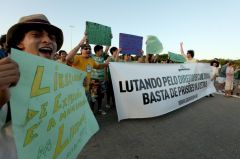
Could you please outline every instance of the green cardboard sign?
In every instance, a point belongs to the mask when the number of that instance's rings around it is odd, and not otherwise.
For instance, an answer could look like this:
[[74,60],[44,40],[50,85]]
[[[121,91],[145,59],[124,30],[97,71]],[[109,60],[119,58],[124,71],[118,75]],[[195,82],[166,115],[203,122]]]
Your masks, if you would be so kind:
[[12,49],[11,58],[16,61],[19,65],[21,75],[17,86],[11,88],[11,108],[13,132],[14,134],[19,159],[71,159],[76,158],[83,147],[90,138],[94,134],[98,131],[99,127],[88,103],[83,85],[83,81],[87,73],[69,67],[66,65],[37,56],[25,53],[15,49]]
[[150,35],[147,37],[146,46],[146,53],[149,54],[158,54],[162,52],[163,50],[163,46],[162,44],[156,36]]
[[172,53],[173,52],[168,52],[169,59],[174,62],[183,63],[187,60],[180,54]]
[[86,31],[88,40],[90,44],[94,44],[101,45],[111,46],[111,42],[112,36],[111,28],[107,26],[102,25],[97,23],[89,22],[87,20],[86,25]]

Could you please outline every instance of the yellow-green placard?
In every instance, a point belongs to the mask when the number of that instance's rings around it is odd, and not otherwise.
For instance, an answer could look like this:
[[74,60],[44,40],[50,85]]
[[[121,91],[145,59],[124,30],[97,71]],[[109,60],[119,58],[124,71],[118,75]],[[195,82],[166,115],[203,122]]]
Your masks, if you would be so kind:
[[83,83],[86,73],[72,68],[60,63],[37,56],[25,53],[15,49],[12,49],[11,58],[16,61],[19,65],[21,75],[17,86],[11,88],[11,109],[13,130],[19,159],[71,159],[76,158],[83,147],[90,138],[94,134],[98,131],[99,127],[93,114],[89,106],[84,90]]

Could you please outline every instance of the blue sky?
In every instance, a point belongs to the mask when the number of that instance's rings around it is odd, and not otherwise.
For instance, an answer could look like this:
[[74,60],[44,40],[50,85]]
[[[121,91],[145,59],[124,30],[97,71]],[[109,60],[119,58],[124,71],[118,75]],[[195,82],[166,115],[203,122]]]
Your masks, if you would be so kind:
[[[144,37],[144,44],[147,35],[156,35],[163,44],[164,49],[163,53],[170,51],[179,53],[179,43],[183,40],[185,50],[191,49],[195,50],[195,57],[198,59],[211,59],[215,57],[219,58],[240,59],[240,1],[236,0],[223,0],[219,1],[215,0],[138,0],[84,0],[43,0],[39,1],[29,0],[12,0],[6,1],[0,0],[1,4],[0,25],[0,34],[7,32],[8,28],[17,22],[21,16],[38,13],[42,13],[47,16],[51,23],[59,27],[63,30],[65,39],[62,49],[69,51],[73,47],[79,43],[85,29],[85,22],[90,21],[106,25],[111,27],[113,35],[112,45],[119,46],[119,33],[125,33],[137,35]],[[142,49],[145,50],[145,44]],[[74,26],[73,28],[68,26]]]

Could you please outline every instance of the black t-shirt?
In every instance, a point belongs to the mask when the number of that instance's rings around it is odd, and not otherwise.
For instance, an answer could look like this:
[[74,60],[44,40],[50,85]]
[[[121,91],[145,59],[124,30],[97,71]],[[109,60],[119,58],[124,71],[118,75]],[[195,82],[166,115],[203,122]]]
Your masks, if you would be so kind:
[[7,57],[7,53],[2,49],[0,49],[0,59],[1,59],[5,57]]

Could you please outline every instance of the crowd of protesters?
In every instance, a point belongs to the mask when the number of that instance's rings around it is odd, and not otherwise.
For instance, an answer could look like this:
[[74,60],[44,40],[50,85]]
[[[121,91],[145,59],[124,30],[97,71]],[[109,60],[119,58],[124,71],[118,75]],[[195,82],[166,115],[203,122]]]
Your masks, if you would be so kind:
[[[169,57],[156,54],[150,54],[144,55],[143,50],[137,55],[133,56],[130,54],[121,54],[121,48],[106,46],[105,51],[103,46],[99,45],[95,45],[93,48],[88,42],[87,36],[85,32],[77,47],[75,47],[68,53],[64,50],[60,50],[63,43],[63,34],[61,29],[51,24],[45,16],[41,14],[22,17],[17,24],[13,25],[8,31],[7,34],[1,37],[0,62],[0,96],[1,94],[0,103],[1,107],[9,101],[10,96],[9,87],[16,85],[19,79],[20,75],[17,63],[16,63],[8,56],[9,48],[14,48],[33,54],[40,56],[44,58],[52,59],[56,61],[86,72],[87,76],[84,82],[85,92],[91,108],[93,112],[103,115],[107,115],[105,110],[115,106],[115,102],[110,73],[108,66],[109,62],[125,62],[148,63],[159,63],[163,64],[170,63],[175,63]],[[235,67],[231,61],[220,67],[218,60],[214,59],[211,63],[212,69],[212,80],[218,92],[225,93],[225,96],[230,96],[234,93],[239,96],[240,90],[240,72],[239,66]],[[197,61],[194,57],[194,50],[189,50],[185,54],[182,41],[180,44],[180,51],[182,55],[186,60],[186,63],[196,63]],[[107,100],[107,105],[102,106],[102,102],[105,97]]]
[[234,65],[235,64],[231,61],[227,61],[224,65],[220,66],[218,59],[214,59],[211,63],[212,69],[212,79],[216,88],[217,92],[222,93],[227,97],[229,97],[235,94],[235,95],[240,96],[240,66]]
[[[56,61],[86,72],[87,76],[84,82],[85,92],[91,108],[93,112],[97,114],[106,115],[106,109],[115,108],[115,103],[114,94],[112,84],[110,71],[108,66],[110,62],[125,62],[148,63],[159,63],[164,64],[175,63],[166,56],[149,54],[145,55],[142,50],[138,55],[133,56],[130,54],[121,54],[121,48],[106,46],[104,51],[104,47],[100,45],[95,45],[93,48],[88,42],[87,35],[84,34],[78,45],[75,47],[68,53],[64,50],[60,50],[63,43],[63,31],[50,23],[45,15],[39,14],[34,15],[31,15],[20,18],[19,22],[12,26],[8,31],[6,35],[1,36],[0,45],[0,111],[1,111],[7,108],[10,110],[9,104],[9,100],[11,96],[9,89],[17,84],[20,77],[20,72],[17,63],[8,56],[10,48],[18,49],[30,54],[34,54],[43,58],[51,59]],[[211,63],[212,69],[212,79],[218,92],[225,93],[225,96],[229,97],[234,93],[239,96],[240,94],[240,66],[236,67],[231,61],[220,67],[218,60],[214,59]],[[194,57],[194,51],[189,49],[185,55],[183,44],[181,41],[180,46],[180,50],[186,61],[186,63],[196,63],[197,61]],[[10,111],[8,111],[7,120],[10,120]],[[102,106],[104,97],[106,100],[106,105]]]

